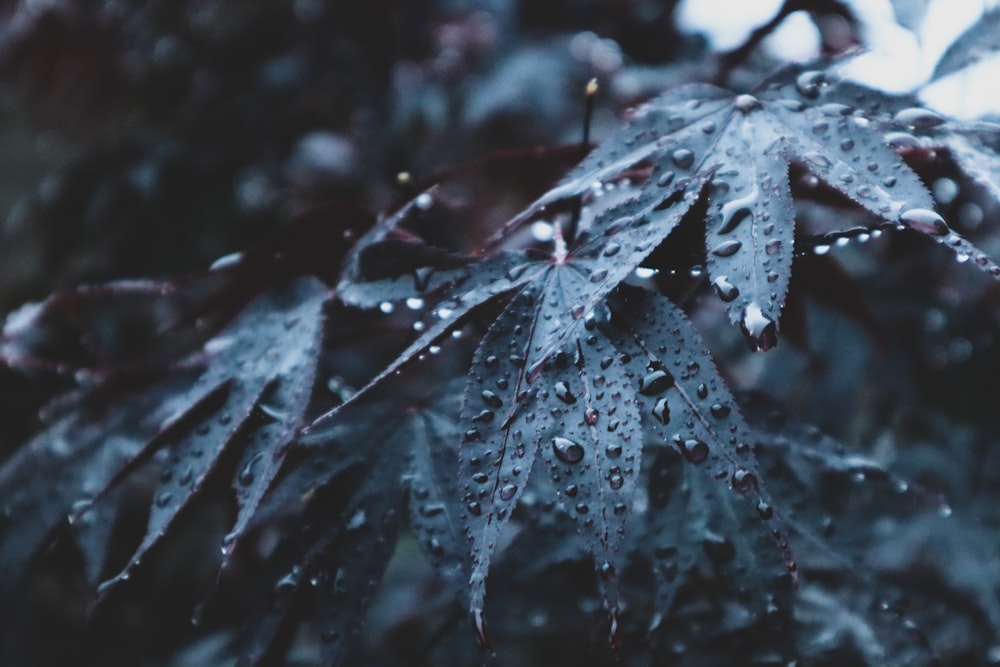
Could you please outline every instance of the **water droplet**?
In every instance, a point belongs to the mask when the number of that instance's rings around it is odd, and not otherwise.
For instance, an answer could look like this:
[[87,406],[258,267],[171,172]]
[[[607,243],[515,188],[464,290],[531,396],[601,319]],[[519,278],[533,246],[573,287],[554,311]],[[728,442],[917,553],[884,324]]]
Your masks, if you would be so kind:
[[606,245],[603,250],[603,255],[607,257],[611,257],[617,255],[621,249],[621,245],[615,242],[611,242]]
[[575,507],[576,512],[580,514],[587,514],[589,511],[589,506],[584,503],[578,503]]
[[433,198],[430,194],[425,192],[417,196],[414,201],[415,206],[422,211],[426,211],[430,209],[434,203]]
[[782,246],[781,240],[774,239],[768,242],[765,246],[765,253],[769,255],[773,255],[779,252]]
[[674,151],[671,156],[672,161],[678,168],[687,169],[693,165],[694,161],[694,154],[690,150],[681,148]]
[[394,310],[394,305],[390,302],[384,301],[380,303],[379,308],[380,311],[385,314],[391,314]]
[[700,383],[696,388],[696,395],[699,399],[703,400],[707,398],[708,394],[708,387],[704,383]]
[[720,276],[711,282],[721,300],[725,302],[730,302],[734,300],[739,296],[740,292],[738,288],[728,281],[727,276]]
[[491,644],[488,633],[487,628],[482,609],[477,608],[472,610],[474,628],[479,645],[486,651],[491,651]]
[[824,170],[830,168],[832,163],[828,158],[820,153],[813,151],[811,151],[804,154],[803,157],[807,163],[814,167]]
[[624,479],[622,475],[618,474],[612,474],[609,478],[609,484],[612,490],[617,490],[621,489],[624,483]]
[[508,279],[512,281],[516,281],[518,279],[531,267],[531,263],[524,263],[526,264],[521,264],[508,269],[506,274]]
[[666,187],[670,185],[673,181],[675,177],[675,173],[672,171],[668,171],[662,174],[661,174],[657,181],[657,185],[660,187]]
[[588,426],[595,426],[597,422],[598,416],[598,411],[592,408],[588,408],[585,412],[584,418],[585,422]]
[[831,247],[829,244],[816,244],[812,249],[813,253],[818,256],[826,255],[830,251]]
[[[622,445],[618,443],[613,443],[606,446],[605,451],[606,456],[611,459],[616,459],[620,457],[623,451]],[[615,421],[615,429],[612,429],[609,424],[609,431],[615,430],[620,422]]]
[[651,278],[657,274],[658,270],[653,268],[643,267],[639,266],[634,271],[634,275],[639,279],[647,279]]
[[722,419],[728,416],[731,412],[731,408],[730,406],[718,403],[714,403],[710,408],[710,412],[713,417],[717,419]]
[[700,440],[692,438],[686,440],[681,443],[681,454],[690,462],[697,465],[702,463],[707,459],[710,450],[707,444]]
[[949,233],[949,229],[942,217],[932,210],[919,208],[903,211],[899,216],[900,222],[914,230],[924,234],[939,236],[943,236]]
[[721,208],[722,222],[718,231],[719,234],[725,234],[729,233],[735,229],[746,219],[752,216],[751,209],[743,204],[742,199],[725,205]]
[[485,390],[481,392],[481,397],[484,403],[489,406],[494,408],[498,408],[502,407],[503,403],[502,399],[495,393],[489,390]]
[[753,351],[767,351],[771,349],[777,344],[776,327],[775,322],[766,316],[757,302],[751,302],[744,310],[741,322],[741,329],[749,341]]
[[736,109],[746,114],[761,108],[761,104],[757,98],[752,95],[746,94],[742,94],[735,97],[734,103],[733,103]]
[[472,475],[472,479],[475,483],[480,484],[485,484],[489,481],[489,477],[486,473],[478,472]]
[[491,410],[485,409],[472,418],[472,422],[482,423],[486,423],[490,422],[494,419],[495,413]]
[[908,108],[900,111],[894,116],[893,121],[899,125],[911,130],[921,130],[935,127],[945,122],[943,118],[937,114],[929,110],[920,108]]
[[821,87],[825,81],[825,76],[823,72],[819,71],[805,71],[796,78],[796,88],[799,93],[805,97],[812,99],[819,97]]
[[757,505],[757,510],[760,517],[764,520],[770,520],[773,516],[773,509],[770,505],[763,501],[759,501]]
[[502,501],[510,501],[514,497],[518,490],[518,486],[513,484],[507,484],[500,488],[499,494]]
[[743,469],[739,469],[732,475],[733,488],[741,493],[749,493],[757,490],[757,478],[751,473]]
[[258,452],[251,458],[240,472],[237,480],[240,485],[245,486],[249,486],[254,482],[255,476],[254,468],[258,462],[263,456],[263,452]]
[[573,395],[565,382],[560,381],[555,383],[554,388],[554,393],[559,400],[568,405],[576,404],[577,398]]
[[639,388],[639,392],[645,395],[654,395],[659,394],[673,386],[676,380],[669,372],[659,369],[649,373],[640,380]]
[[669,424],[670,420],[670,412],[668,399],[664,398],[660,398],[653,407],[652,412],[653,416],[661,423],[665,425]]
[[554,228],[551,223],[543,221],[536,221],[530,226],[531,233],[534,239],[539,242],[548,242],[553,240],[554,236]]
[[155,505],[159,508],[165,508],[172,502],[173,498],[173,494],[169,491],[165,491],[158,494],[155,500]]
[[852,150],[855,144],[853,140],[849,139],[843,139],[840,143],[840,147],[844,152]]
[[730,257],[739,251],[742,247],[742,242],[735,240],[727,240],[717,245],[712,251],[713,254],[719,257]]
[[416,297],[411,297],[406,299],[405,303],[408,308],[412,310],[418,310],[424,307],[424,300],[420,298]]
[[476,516],[482,516],[482,507],[480,503],[475,501],[467,503],[467,509],[471,515]]
[[565,437],[557,436],[553,439],[552,445],[555,455],[561,462],[573,464],[580,462],[583,458],[585,453],[584,448],[579,444]]
[[607,278],[608,272],[606,269],[601,268],[596,270],[591,273],[589,280],[593,283],[597,283],[602,281]]
[[237,252],[224,255],[218,258],[210,265],[209,270],[214,271],[230,267],[236,265],[241,261],[243,256],[242,253]]

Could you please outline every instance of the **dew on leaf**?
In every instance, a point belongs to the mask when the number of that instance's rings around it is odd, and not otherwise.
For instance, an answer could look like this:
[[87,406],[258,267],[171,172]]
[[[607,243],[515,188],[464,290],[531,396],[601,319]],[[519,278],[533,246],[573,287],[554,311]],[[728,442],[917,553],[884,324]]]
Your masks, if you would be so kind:
[[943,236],[949,234],[949,229],[942,217],[930,209],[914,208],[901,212],[899,216],[900,222],[914,230],[924,234],[938,236]]
[[740,293],[739,289],[730,282],[726,276],[719,276],[712,281],[713,286],[720,299],[725,302],[730,302],[736,299]]
[[722,206],[721,211],[722,222],[718,230],[718,234],[726,234],[731,232],[739,226],[743,221],[752,216],[752,211],[747,205],[747,199],[743,198],[728,203]]
[[673,162],[678,168],[687,169],[693,165],[694,161],[694,154],[690,150],[681,148],[676,150],[670,155]]
[[608,273],[607,269],[600,268],[596,270],[591,273],[589,280],[593,283],[601,282],[607,278]]
[[752,95],[746,94],[741,94],[736,97],[733,103],[738,110],[745,114],[755,111],[761,108],[761,104],[759,100]]
[[893,119],[895,123],[910,130],[923,130],[935,127],[944,123],[945,121],[941,116],[929,110],[916,107],[904,109],[896,113]]
[[644,395],[656,395],[665,391],[674,385],[675,381],[674,377],[667,371],[662,369],[658,369],[649,373],[640,380],[639,387],[639,392]]
[[752,302],[744,309],[741,323],[741,329],[749,341],[753,350],[767,351],[777,345],[777,337],[776,324],[764,314],[758,303]]
[[704,442],[698,439],[691,438],[683,441],[680,446],[682,455],[690,462],[697,465],[703,463],[707,458],[710,452],[708,445]]
[[662,424],[667,425],[670,421],[670,412],[668,399],[664,398],[660,398],[655,404],[652,410],[653,416]]
[[559,460],[565,463],[575,464],[579,462],[583,459],[585,452],[584,448],[580,444],[562,436],[556,436],[553,440],[552,445],[554,453]]
[[572,394],[569,388],[565,382],[560,381],[555,383],[554,388],[554,394],[559,400],[568,405],[576,404],[577,400],[576,397]]
[[731,239],[724,241],[711,250],[711,253],[719,257],[730,257],[739,251],[742,247],[742,242],[740,241]]
[[486,405],[495,408],[499,408],[503,406],[503,400],[494,392],[490,390],[483,390],[481,393],[481,398]]

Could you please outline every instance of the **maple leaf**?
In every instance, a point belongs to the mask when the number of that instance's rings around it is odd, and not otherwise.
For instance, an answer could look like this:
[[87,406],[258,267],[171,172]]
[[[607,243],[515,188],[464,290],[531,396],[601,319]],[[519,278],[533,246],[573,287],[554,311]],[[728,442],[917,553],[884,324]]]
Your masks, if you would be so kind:
[[409,524],[428,558],[456,592],[464,578],[464,552],[458,519],[454,472],[459,435],[457,386],[435,386],[436,392],[413,397],[368,398],[352,402],[311,429],[296,445],[303,457],[290,476],[276,486],[256,518],[259,524],[278,514],[291,514],[296,517],[277,549],[271,565],[276,581],[269,601],[251,625],[240,665],[262,665],[283,641],[297,605],[309,604],[317,618],[325,664],[339,664],[351,650],[366,607],[392,555],[401,524],[400,508],[407,507]]
[[[711,85],[693,84],[665,93],[633,111],[628,125],[595,150],[553,188],[507,225],[504,235],[564,200],[589,197],[609,183],[620,182],[634,194],[628,206],[632,221],[663,226],[663,218],[676,219],[677,208],[690,207],[704,190],[708,199],[705,244],[708,274],[733,323],[740,325],[754,348],[767,349],[775,344],[777,326],[790,279],[795,215],[788,178],[788,164],[794,161],[880,219],[919,232],[952,249],[959,256],[976,257],[976,263],[996,276],[1000,269],[949,227],[933,209],[933,201],[919,178],[888,145],[899,124],[920,123],[920,117],[938,117],[922,109],[901,109],[895,117],[885,118],[885,109],[901,106],[898,100],[852,84],[839,85],[828,73],[793,68],[761,84],[750,94],[734,94]],[[674,197],[680,189],[696,196]]]
[[[12,507],[14,529],[5,532],[0,557],[12,566],[22,566],[64,518],[83,527],[89,523],[104,494],[138,466],[163,449],[167,452],[151,508],[146,534],[126,567],[106,585],[127,579],[144,554],[160,540],[180,513],[192,504],[225,453],[239,451],[241,461],[231,480],[239,511],[226,545],[227,554],[283,462],[283,447],[300,424],[312,388],[323,320],[321,310],[329,295],[328,289],[313,279],[300,279],[281,289],[275,289],[256,299],[196,355],[147,387],[126,376],[112,376],[82,397],[81,403],[56,420],[1,471],[0,487],[10,486],[12,496],[23,500]],[[57,493],[26,495],[12,491],[25,474],[47,471],[63,479]],[[137,383],[142,391],[128,395]]]

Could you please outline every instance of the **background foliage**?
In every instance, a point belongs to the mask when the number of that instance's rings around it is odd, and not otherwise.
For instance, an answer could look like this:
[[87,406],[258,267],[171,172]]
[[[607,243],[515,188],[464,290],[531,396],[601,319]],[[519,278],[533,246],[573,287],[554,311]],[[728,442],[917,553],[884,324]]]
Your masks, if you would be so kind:
[[[467,613],[481,606],[487,565],[489,634],[501,660],[529,664],[987,664],[1000,662],[1000,562],[996,394],[1000,290],[969,247],[949,243],[934,217],[897,214],[931,207],[990,257],[999,257],[997,127],[912,112],[915,100],[836,86],[830,60],[776,75],[776,89],[759,88],[783,63],[761,40],[786,20],[809,19],[828,58],[866,42],[865,3],[789,0],[739,48],[723,53],[681,27],[671,1],[209,1],[1,2],[0,308],[6,313],[0,374],[0,562],[3,566],[0,654],[6,664],[355,664],[476,664],[488,661]],[[808,150],[766,152],[764,139],[727,154],[725,141],[691,145],[789,181],[772,205],[796,225],[781,230],[780,290],[761,314],[781,321],[778,348],[761,355],[746,350],[774,346],[744,313],[766,281],[717,281],[740,253],[704,253],[725,213],[718,166],[688,176],[715,189],[709,201],[655,170],[685,170],[673,146],[674,121],[649,122],[670,150],[650,151],[656,177],[614,157],[651,144],[649,135],[617,134],[626,110],[668,89],[694,83],[754,93],[786,126],[774,135],[812,141],[812,125],[848,96],[870,123],[823,146],[836,153],[848,138],[882,165],[905,161],[898,189],[868,200]],[[472,565],[465,554],[466,531],[477,515],[462,496],[477,453],[519,427],[484,414],[498,406],[489,346],[506,347],[537,296],[557,289],[591,299],[578,324],[533,328],[523,344],[542,342],[553,352],[535,429],[565,429],[540,447],[531,487],[498,484],[493,527],[471,532]],[[763,480],[735,493],[690,464],[723,465],[699,453],[697,438],[671,443],[669,423],[706,413],[735,423],[732,457]],[[564,436],[586,440],[592,422],[558,422],[573,402],[596,420],[621,408],[618,449],[570,487],[552,484],[575,456]],[[995,12],[943,57],[936,77],[966,69],[996,53]],[[659,101],[665,118],[694,96],[721,105],[712,120],[764,117],[748,99],[704,87]],[[646,269],[601,305],[619,280],[595,231],[647,215],[655,225],[619,224],[611,234]],[[598,80],[590,137],[602,146],[580,165],[585,83]],[[677,328],[675,386],[699,399],[663,404],[649,388],[674,361]],[[593,234],[567,237],[569,260],[552,269],[554,220]],[[340,406],[380,373],[389,378],[285,446],[301,426]],[[598,367],[636,402],[588,394]],[[501,253],[476,262],[487,238],[513,219]],[[614,356],[628,346],[662,356],[663,368]],[[805,101],[804,125],[770,103],[791,97]],[[707,357],[677,311],[652,289],[682,307],[712,353]],[[596,523],[580,508],[585,497],[608,509]],[[909,2],[894,15],[903,27],[920,21]]]

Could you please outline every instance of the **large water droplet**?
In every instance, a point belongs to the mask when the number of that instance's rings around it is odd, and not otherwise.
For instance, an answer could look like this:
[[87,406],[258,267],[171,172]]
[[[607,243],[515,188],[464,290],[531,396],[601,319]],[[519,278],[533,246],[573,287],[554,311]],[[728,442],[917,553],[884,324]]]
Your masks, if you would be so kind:
[[565,382],[560,381],[555,383],[554,388],[554,393],[559,400],[568,405],[576,404],[577,398],[573,395]]
[[682,148],[674,151],[671,156],[672,161],[678,168],[687,169],[693,165],[694,161],[694,156],[693,152],[687,149]]
[[949,233],[949,229],[942,217],[932,210],[919,208],[903,211],[899,217],[900,222],[914,230],[924,234],[939,236],[943,236]]
[[661,423],[665,425],[669,424],[670,420],[670,412],[668,399],[664,398],[660,398],[653,407],[652,412],[653,416]]
[[674,377],[668,372],[662,369],[658,369],[649,373],[640,380],[639,389],[640,393],[647,395],[655,395],[659,394],[673,386],[675,382]]
[[692,438],[686,440],[681,443],[681,453],[688,461],[694,464],[700,464],[704,462],[708,456],[710,451],[708,445],[704,442],[700,440]]
[[735,240],[727,240],[717,245],[712,251],[713,254],[719,257],[730,257],[739,251],[742,247],[742,242]]
[[943,118],[930,110],[915,107],[901,110],[893,118],[894,122],[910,130],[920,130],[935,127],[945,122]]
[[732,477],[733,488],[741,493],[749,493],[757,490],[757,480],[754,474],[742,469],[738,469]]
[[741,329],[748,340],[753,351],[768,351],[777,344],[776,323],[766,316],[757,302],[751,302],[744,310],[741,322]]
[[502,407],[503,403],[502,399],[495,393],[489,390],[485,390],[481,392],[481,397],[484,403],[489,406],[494,408],[498,408]]
[[757,98],[752,95],[746,94],[737,95],[734,101],[734,106],[740,111],[745,114],[752,112],[761,108],[761,104]]
[[729,282],[727,276],[718,276],[712,283],[720,299],[725,302],[730,302],[734,300],[739,296],[740,292],[736,286]]
[[585,453],[584,448],[579,444],[565,437],[557,436],[553,439],[552,447],[555,454],[558,459],[563,462],[573,464],[580,462],[583,458]]
[[500,488],[499,495],[502,501],[510,501],[514,497],[518,490],[518,486],[513,484],[507,484]]
[[751,209],[744,204],[741,200],[724,205],[721,210],[722,222],[718,231],[719,235],[729,233],[739,226],[746,218],[751,217],[752,213]]
[[589,281],[595,283],[600,282],[607,278],[608,273],[607,269],[600,268],[593,271],[590,276]]

